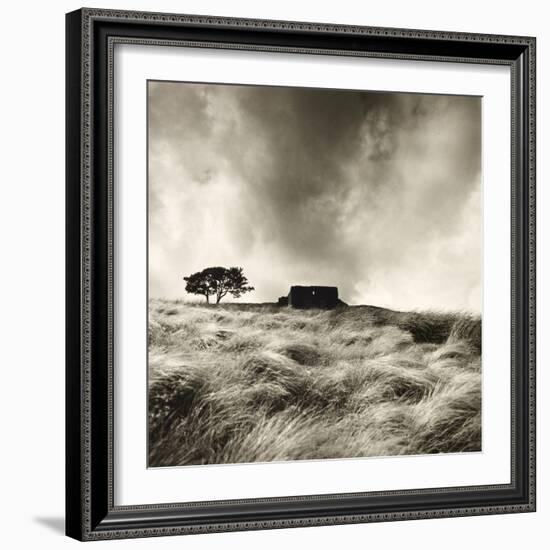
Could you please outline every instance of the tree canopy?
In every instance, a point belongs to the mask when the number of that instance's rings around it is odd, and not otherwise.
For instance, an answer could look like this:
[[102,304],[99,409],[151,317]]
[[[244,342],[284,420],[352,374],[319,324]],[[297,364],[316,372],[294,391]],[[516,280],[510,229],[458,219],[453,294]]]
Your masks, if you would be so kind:
[[234,297],[238,298],[247,292],[254,290],[243,273],[243,269],[239,267],[209,267],[183,278],[186,282],[186,292],[193,294],[202,295],[206,297],[206,302],[210,304],[210,296],[215,296],[217,304],[229,293]]

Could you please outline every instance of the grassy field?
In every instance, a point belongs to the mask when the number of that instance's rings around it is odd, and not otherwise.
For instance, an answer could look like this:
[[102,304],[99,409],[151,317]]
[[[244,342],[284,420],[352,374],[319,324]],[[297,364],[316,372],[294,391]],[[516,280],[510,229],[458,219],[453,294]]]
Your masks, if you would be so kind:
[[149,466],[163,466],[253,462],[481,451],[481,319],[461,314],[403,313],[369,306],[345,307],[334,310],[295,310],[268,304],[238,304],[203,305],[152,299],[149,305]]

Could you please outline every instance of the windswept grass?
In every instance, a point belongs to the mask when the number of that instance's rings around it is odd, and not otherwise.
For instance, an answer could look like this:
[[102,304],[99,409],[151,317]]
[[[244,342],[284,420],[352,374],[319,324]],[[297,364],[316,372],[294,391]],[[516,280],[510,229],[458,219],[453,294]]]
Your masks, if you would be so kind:
[[149,466],[234,463],[479,451],[481,446],[481,320],[467,315],[411,312],[404,313],[366,306],[342,308],[330,311],[281,308],[271,304],[254,304],[209,306],[151,299],[149,325]]

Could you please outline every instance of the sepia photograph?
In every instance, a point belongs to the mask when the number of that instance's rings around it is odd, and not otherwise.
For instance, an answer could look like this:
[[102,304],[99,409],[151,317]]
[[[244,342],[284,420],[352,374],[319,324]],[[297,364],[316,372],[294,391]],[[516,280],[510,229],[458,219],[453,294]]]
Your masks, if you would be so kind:
[[147,84],[148,326],[148,467],[161,467],[482,452],[482,192],[481,97],[409,93],[401,91],[331,89],[148,80]]

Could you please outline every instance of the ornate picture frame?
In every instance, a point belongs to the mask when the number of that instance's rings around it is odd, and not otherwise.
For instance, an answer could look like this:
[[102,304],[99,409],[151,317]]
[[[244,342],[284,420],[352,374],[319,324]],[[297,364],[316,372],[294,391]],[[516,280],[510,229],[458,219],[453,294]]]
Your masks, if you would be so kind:
[[[535,511],[535,478],[535,38],[277,21],[121,11],[86,8],[67,14],[66,57],[66,206],[67,210],[66,273],[66,534],[79,540],[93,540],[311,526]],[[146,502],[118,506],[115,497],[116,471],[115,442],[117,432],[114,418],[117,330],[114,296],[116,292],[113,276],[117,250],[113,233],[114,221],[115,152],[113,144],[116,121],[113,85],[117,68],[113,52],[118,44],[135,44],[143,47],[172,46],[297,54],[454,63],[484,66],[504,66],[510,69],[511,185],[503,186],[511,201],[510,269],[511,333],[501,337],[510,340],[511,359],[510,402],[510,482],[500,484],[318,494],[197,501],[189,501],[183,491],[180,502]]]

